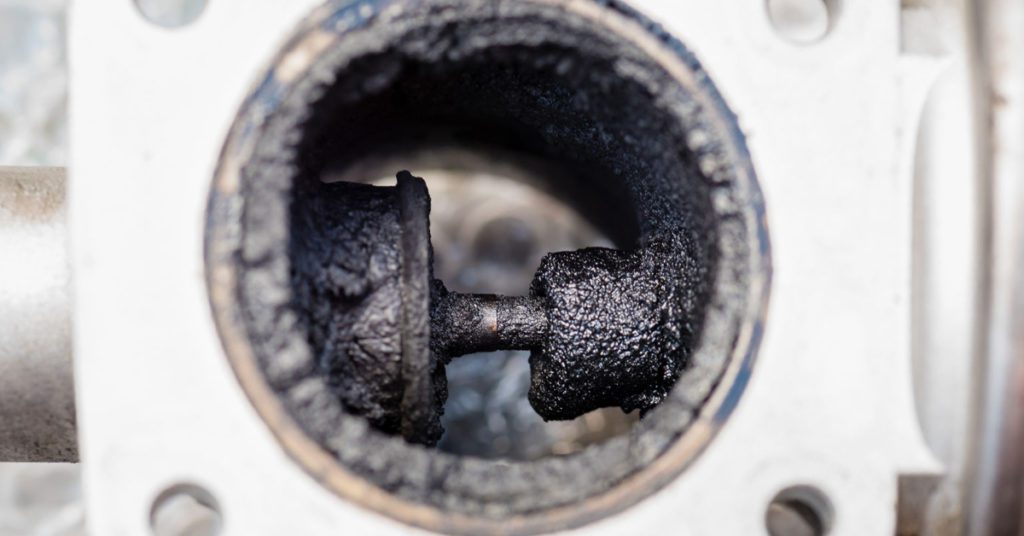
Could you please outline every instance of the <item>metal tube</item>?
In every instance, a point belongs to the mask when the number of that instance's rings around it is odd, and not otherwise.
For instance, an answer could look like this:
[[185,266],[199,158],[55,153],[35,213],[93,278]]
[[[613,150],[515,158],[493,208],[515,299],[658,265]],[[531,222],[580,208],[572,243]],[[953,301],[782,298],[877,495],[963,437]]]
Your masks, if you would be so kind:
[[77,461],[78,455],[71,355],[70,299],[65,192],[65,173],[63,168],[0,168],[0,461]]
[[973,429],[969,463],[969,494],[965,506],[965,533],[970,535],[1021,534],[1024,502],[1024,31],[1024,4],[1017,0],[977,0],[971,4],[970,38],[977,102],[979,175],[983,194],[980,213],[984,217],[981,261],[983,273],[979,311],[980,338],[976,353],[974,395],[972,411]]

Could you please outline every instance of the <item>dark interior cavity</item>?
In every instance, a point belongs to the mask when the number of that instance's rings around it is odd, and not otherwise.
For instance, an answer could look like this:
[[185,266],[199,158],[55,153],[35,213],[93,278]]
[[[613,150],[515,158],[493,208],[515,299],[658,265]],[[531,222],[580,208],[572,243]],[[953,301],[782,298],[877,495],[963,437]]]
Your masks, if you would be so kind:
[[[257,358],[270,384],[301,428],[349,470],[398,497],[460,514],[498,519],[576,503],[608,489],[649,464],[685,431],[723,372],[738,336],[750,266],[753,191],[736,176],[747,176],[746,162],[733,162],[724,146],[737,145],[734,129],[720,123],[733,120],[692,57],[676,42],[617,2],[599,3],[610,16],[636,22],[634,30],[654,35],[676,63],[697,75],[685,86],[631,40],[559,4],[536,0],[370,2],[378,9],[365,19],[352,8],[341,8],[310,31],[337,32],[339,38],[297,80],[269,80],[256,97],[271,95],[240,180],[244,204],[238,260],[240,310]],[[322,259],[320,243],[343,215],[323,210],[324,180],[372,153],[391,153],[434,144],[493,148],[558,167],[558,181],[543,185],[573,206],[621,248],[634,247],[662,235],[683,243],[689,262],[677,266],[680,277],[693,281],[689,347],[693,362],[668,397],[627,434],[587,448],[582,452],[527,462],[482,460],[419,447],[382,433],[347,412],[333,390],[341,385],[330,368],[332,311],[351,305],[352,296],[314,296],[302,290],[313,283],[293,267]]]
[[[300,128],[296,154],[301,173],[296,176],[296,195],[290,208],[293,264],[312,264],[326,270],[337,257],[338,217],[322,199],[338,188],[324,179],[375,152],[396,151],[396,147],[447,144],[493,146],[552,164],[564,170],[558,183],[546,185],[592,220],[607,235],[627,249],[655,239],[680,244],[684,253],[672,259],[689,293],[682,354],[687,355],[700,326],[714,255],[715,233],[709,211],[709,188],[687,150],[684,128],[654,101],[645,81],[620,75],[622,57],[610,42],[541,20],[528,19],[512,34],[532,37],[529,43],[499,38],[489,47],[459,45],[469,35],[458,25],[415,27],[383,50],[353,60],[308,110],[308,119]],[[295,270],[296,308],[308,329],[318,365],[337,391],[367,388],[345,380],[346,369],[333,365],[338,348],[375,354],[387,353],[387,347],[363,349],[338,338],[337,322],[352,320],[337,309],[357,307],[359,299],[344,286],[345,297],[328,304],[331,297],[315,290],[324,287],[323,273]],[[507,31],[507,21],[478,21],[472,35],[498,36]],[[568,419],[574,404],[562,402],[548,412]],[[370,417],[376,428],[393,433],[395,426]],[[597,372],[573,369],[582,380]],[[572,387],[569,382],[556,381],[559,392]],[[610,391],[617,386],[594,386],[590,388]],[[353,213],[357,228],[366,225]],[[679,370],[665,372],[673,381]],[[564,343],[579,337],[566,333]],[[548,376],[571,370],[548,371]]]

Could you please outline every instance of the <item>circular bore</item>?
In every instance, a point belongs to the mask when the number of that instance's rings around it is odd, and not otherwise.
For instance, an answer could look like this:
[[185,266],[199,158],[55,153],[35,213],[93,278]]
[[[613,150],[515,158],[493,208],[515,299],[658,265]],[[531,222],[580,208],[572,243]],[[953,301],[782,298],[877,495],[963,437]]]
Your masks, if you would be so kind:
[[799,485],[786,488],[779,492],[769,504],[765,516],[765,526],[770,536],[824,536],[830,532],[834,518],[834,509],[830,500],[822,491],[812,486]]
[[216,500],[205,488],[192,484],[178,484],[168,488],[158,495],[154,501],[150,514],[150,525],[154,536],[216,536],[222,533],[223,516]]
[[136,7],[145,19],[155,25],[170,29],[184,27],[196,21],[205,10],[208,0],[134,0]]
[[839,11],[838,0],[767,0],[765,5],[770,22],[779,36],[796,45],[808,45],[816,43],[826,38],[835,26],[837,15]]
[[[748,155],[736,121],[693,56],[663,30],[619,2],[532,0],[392,0],[322,8],[314,12],[277,58],[241,110],[227,142],[214,181],[208,213],[206,252],[208,286],[215,318],[228,357],[247,395],[290,456],[317,480],[342,497],[407,523],[449,533],[536,533],[581,525],[628,507],[672,480],[704,449],[736,405],[751,372],[767,299],[770,265],[763,207]],[[579,149],[583,157],[607,165],[583,177],[591,181],[569,192],[602,191],[604,201],[635,204],[638,221],[614,228],[624,239],[643,240],[644,232],[670,230],[685,234],[692,245],[699,293],[690,365],[667,398],[628,434],[571,455],[517,463],[455,456],[414,446],[369,428],[364,420],[345,413],[315,370],[315,342],[307,338],[303,312],[289,291],[289,214],[305,207],[291,195],[295,182],[324,163],[309,159],[328,152],[359,153],[363,139],[376,142],[423,125],[401,123],[368,115],[425,95],[434,100],[403,111],[446,125],[477,121],[494,131],[528,124],[536,106],[547,121],[514,141],[556,159]]]

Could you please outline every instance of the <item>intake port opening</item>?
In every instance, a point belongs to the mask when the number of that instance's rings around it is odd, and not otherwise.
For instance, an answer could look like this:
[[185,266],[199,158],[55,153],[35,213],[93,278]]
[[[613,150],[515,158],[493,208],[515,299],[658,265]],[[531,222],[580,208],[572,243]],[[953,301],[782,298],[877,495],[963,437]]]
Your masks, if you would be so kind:
[[[294,458],[334,491],[405,521],[437,530],[471,533],[499,528],[530,532],[577,525],[619,509],[656,490],[698,453],[711,434],[685,434],[695,420],[715,431],[740,395],[753,358],[769,273],[767,241],[756,183],[735,121],[692,55],[662,30],[619,2],[396,0],[321,9],[306,22],[243,109],[227,143],[211,199],[207,245],[211,298],[228,354],[254,404]],[[669,235],[685,253],[666,270],[686,282],[679,331],[686,357],[683,369],[665,372],[672,383],[640,421],[626,418],[612,435],[577,434],[571,447],[511,445],[483,448],[469,443],[498,442],[499,435],[472,438],[472,426],[451,425],[440,449],[424,448],[380,430],[396,424],[355,416],[338,391],[347,377],[331,361],[337,353],[337,313],[361,311],[376,273],[395,261],[364,243],[333,247],[338,226],[351,225],[353,214],[330,209],[323,199],[337,181],[380,183],[400,169],[409,169],[431,182],[435,276],[458,289],[525,294],[518,281],[544,250],[606,244],[628,250]],[[487,374],[520,366],[510,357]],[[649,465],[659,457],[674,460],[653,471]],[[464,371],[450,367],[449,383]],[[460,357],[466,364],[486,358]]]
[[[359,322],[369,311],[351,315],[339,309],[376,307],[398,285],[382,280],[325,308],[333,293],[321,291],[335,282],[322,276],[326,271],[347,270],[346,277],[375,279],[350,250],[353,260],[339,263],[335,256],[350,245],[336,241],[348,228],[337,225],[337,211],[349,209],[320,199],[327,194],[321,183],[375,178],[365,164],[367,157],[392,163],[390,169],[381,169],[387,176],[408,168],[432,181],[444,178],[414,165],[408,150],[432,153],[430,147],[446,146],[476,151],[485,166],[498,164],[497,155],[504,153],[508,168],[520,161],[534,170],[532,176],[520,172],[524,185],[578,213],[626,249],[665,234],[679,238],[687,263],[678,265],[679,277],[689,282],[680,329],[688,331],[683,344],[692,346],[692,334],[699,332],[714,264],[716,234],[709,211],[710,185],[703,178],[692,155],[685,151],[686,135],[678,121],[653,101],[645,81],[618,74],[623,57],[613,45],[572,34],[570,23],[559,29],[543,19],[515,19],[520,31],[547,38],[544,47],[501,39],[492,46],[463,45],[465,29],[454,26],[411,30],[391,41],[394,46],[351,60],[309,107],[308,118],[299,126],[290,228],[295,303],[318,365],[347,408],[368,417],[377,429],[394,434],[402,425],[385,409],[365,406],[366,381],[353,381],[353,370],[366,361],[388,361],[397,344],[375,344],[382,336],[378,330],[364,329],[354,336],[337,328],[338,322]],[[472,367],[483,370],[517,362],[478,357],[458,359],[454,364],[456,374]],[[500,422],[509,409],[485,410],[475,420],[480,426]],[[513,438],[531,439],[506,428],[490,444],[498,449]],[[479,35],[507,32],[507,23],[492,27],[485,19]],[[434,247],[434,258],[450,263],[448,251]],[[540,253],[579,248],[554,244]],[[349,282],[338,282],[336,291],[351,294]],[[456,159],[436,172],[462,167]],[[583,53],[576,46],[592,41],[594,48]],[[444,441],[447,446],[466,444],[457,437]],[[450,202],[434,192],[432,203]],[[455,242],[453,247],[469,249],[473,244]],[[455,394],[460,395],[466,386],[457,383]],[[529,284],[511,293],[526,294]],[[375,262],[377,252],[369,255],[366,264]],[[491,290],[483,279],[479,291]],[[454,282],[435,274],[454,289]],[[493,191],[494,204],[503,192]],[[618,429],[629,430],[621,418]]]

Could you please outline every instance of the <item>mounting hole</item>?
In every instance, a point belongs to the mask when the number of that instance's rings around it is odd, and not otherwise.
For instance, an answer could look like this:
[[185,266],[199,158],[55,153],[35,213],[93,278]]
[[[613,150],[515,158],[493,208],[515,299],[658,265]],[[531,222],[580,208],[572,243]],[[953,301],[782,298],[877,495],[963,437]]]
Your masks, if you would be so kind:
[[134,0],[135,5],[143,17],[148,21],[156,25],[167,28],[178,28],[192,23],[201,15],[209,0]]
[[800,44],[809,44],[817,42],[824,38],[833,28],[838,8],[838,0],[766,0],[766,7],[769,18],[776,32],[783,38],[793,43]]
[[834,517],[834,512],[831,502],[822,491],[814,487],[802,485],[787,488],[778,493],[768,506],[765,516],[766,530],[772,536],[824,536],[830,531]]
[[223,518],[216,500],[207,490],[192,484],[179,484],[165,490],[154,501],[150,514],[150,524],[153,536],[216,536],[221,533]]

